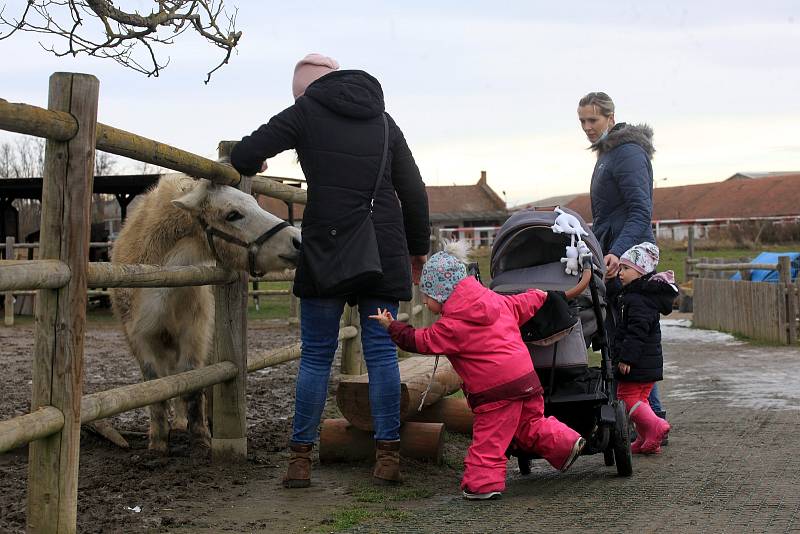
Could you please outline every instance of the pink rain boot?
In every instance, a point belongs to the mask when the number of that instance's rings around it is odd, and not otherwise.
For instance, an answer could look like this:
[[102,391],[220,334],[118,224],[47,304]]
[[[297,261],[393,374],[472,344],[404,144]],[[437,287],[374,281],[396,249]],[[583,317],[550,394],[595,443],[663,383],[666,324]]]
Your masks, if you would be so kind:
[[642,444],[635,448],[636,442],[631,446],[631,451],[640,454],[659,454],[661,451],[661,440],[666,436],[670,429],[670,425],[664,420],[658,417],[652,410],[647,402],[637,402],[630,411],[630,419],[636,424],[637,432],[642,439]]

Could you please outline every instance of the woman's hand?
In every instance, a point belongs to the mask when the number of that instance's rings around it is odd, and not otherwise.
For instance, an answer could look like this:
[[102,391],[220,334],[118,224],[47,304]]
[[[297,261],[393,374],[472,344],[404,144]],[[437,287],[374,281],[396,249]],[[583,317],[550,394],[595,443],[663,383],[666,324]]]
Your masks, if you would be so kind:
[[606,267],[606,271],[605,278],[610,279],[616,277],[619,271],[619,259],[616,255],[612,254],[608,254],[604,256],[604,262]]
[[619,370],[622,375],[626,375],[629,374],[631,367],[630,365],[622,362],[621,361],[618,365]]
[[386,309],[377,308],[377,314],[369,316],[369,318],[375,320],[379,321],[382,326],[387,329],[390,325],[394,319],[390,311]]

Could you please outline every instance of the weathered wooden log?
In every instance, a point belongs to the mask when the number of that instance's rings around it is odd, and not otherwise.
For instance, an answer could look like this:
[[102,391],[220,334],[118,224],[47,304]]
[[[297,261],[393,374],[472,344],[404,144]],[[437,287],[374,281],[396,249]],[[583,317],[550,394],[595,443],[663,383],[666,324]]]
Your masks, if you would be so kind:
[[447,431],[471,435],[472,434],[473,414],[467,403],[465,398],[446,397],[431,405],[425,407],[422,411],[412,414],[408,421],[423,422],[439,422],[444,424]]
[[[423,394],[429,384],[434,365],[434,358],[429,356],[415,356],[399,362],[401,383],[401,402],[400,411],[401,421],[405,421],[417,411]],[[342,415],[358,428],[365,431],[372,430],[372,421],[370,412],[368,374],[344,379],[340,382],[337,392],[337,404]],[[443,397],[457,391],[461,386],[461,380],[445,357],[441,357],[431,388],[425,399],[425,406],[433,404]]]
[[50,110],[22,103],[11,103],[0,98],[0,129],[64,142],[73,138],[78,133],[78,125],[74,117],[66,111]]
[[[325,419],[321,428],[319,450],[320,462],[337,462],[358,461],[375,457],[375,444],[372,432],[361,430],[352,425],[345,419]],[[444,437],[444,425],[440,423],[409,422],[400,427],[400,455],[409,458],[432,461],[438,464],[442,462],[442,456]]]
[[[197,178],[205,178],[219,184],[236,185],[240,180],[240,175],[234,168],[157,141],[97,122],[96,147],[100,150],[181,172]],[[63,111],[49,110],[25,104],[13,103],[0,99],[0,129],[66,142],[78,134],[78,125],[73,116]],[[306,191],[299,188],[290,186],[266,177],[256,177],[252,188],[253,192],[295,203],[306,203]]]
[[266,273],[262,276],[258,277],[254,277],[250,276],[250,282],[258,282],[263,281],[267,282],[274,281],[293,281],[295,274],[295,270],[287,270],[282,271],[278,272],[270,272]]
[[50,109],[69,113],[79,126],[76,134],[67,142],[49,141],[46,145],[42,189],[42,207],[40,231],[40,259],[62,260],[70,271],[69,282],[58,290],[41,290],[37,304],[31,406],[34,410],[49,404],[63,412],[64,425],[58,434],[32,442],[29,447],[27,515],[27,532],[39,532],[55,529],[65,532],[76,532],[81,397],[83,386],[83,345],[86,316],[87,265],[89,254],[91,198],[94,172],[99,81],[93,76],[84,74],[54,73],[50,78],[48,105]]
[[237,375],[237,366],[230,362],[221,362],[209,366],[157,379],[125,386],[83,396],[81,400],[81,423],[86,423],[145,406],[204,388],[231,379]]
[[170,287],[193,286],[231,283],[237,279],[237,273],[220,267],[202,266],[167,266],[132,264],[122,264],[106,262],[91,262],[88,268],[88,286],[94,288],[119,287]]
[[70,280],[71,272],[68,266],[62,261],[55,259],[45,260],[0,260],[0,291],[20,289],[26,290],[31,289],[55,289],[65,286]]
[[0,422],[0,454],[26,443],[46,437],[60,431],[64,424],[64,416],[60,410],[51,406],[42,406],[34,412]]

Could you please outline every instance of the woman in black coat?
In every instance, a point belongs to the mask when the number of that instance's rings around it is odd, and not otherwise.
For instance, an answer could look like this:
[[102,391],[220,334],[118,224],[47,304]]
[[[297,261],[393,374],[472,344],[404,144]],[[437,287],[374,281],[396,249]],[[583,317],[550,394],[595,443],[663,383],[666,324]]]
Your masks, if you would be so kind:
[[[297,380],[290,463],[284,482],[285,487],[307,487],[310,483],[310,451],[318,436],[318,427],[327,396],[327,385],[338,340],[339,322],[345,302],[357,303],[361,316],[361,338],[369,375],[369,394],[377,447],[377,460],[374,476],[379,480],[393,482],[399,481],[400,378],[395,347],[385,330],[367,317],[378,309],[388,308],[396,317],[399,301],[411,299],[412,272],[416,283],[429,249],[430,233],[426,188],[401,130],[385,111],[381,84],[372,76],[360,70],[341,70],[334,59],[311,53],[297,64],[293,80],[294,103],[238,143],[231,152],[231,163],[243,176],[257,173],[267,159],[287,149],[295,149],[307,182],[307,202],[303,216],[301,253],[293,291],[301,300],[301,362]],[[331,271],[358,259],[361,248],[336,256],[372,205],[371,221],[376,235],[382,276],[353,287],[330,287],[326,281]],[[383,154],[388,128],[388,151]]]

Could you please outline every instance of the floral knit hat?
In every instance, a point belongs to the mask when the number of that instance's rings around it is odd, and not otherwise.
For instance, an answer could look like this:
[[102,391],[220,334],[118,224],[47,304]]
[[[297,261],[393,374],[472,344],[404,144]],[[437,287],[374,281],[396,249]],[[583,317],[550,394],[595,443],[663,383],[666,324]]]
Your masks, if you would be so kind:
[[438,252],[431,256],[423,267],[420,280],[420,291],[424,294],[442,304],[449,298],[458,283],[467,277],[465,262],[467,258],[467,244],[463,241],[446,242],[443,251]]
[[646,274],[654,272],[659,260],[659,250],[657,246],[647,241],[629,248],[620,258],[620,263],[629,267],[635,270],[641,274]]

